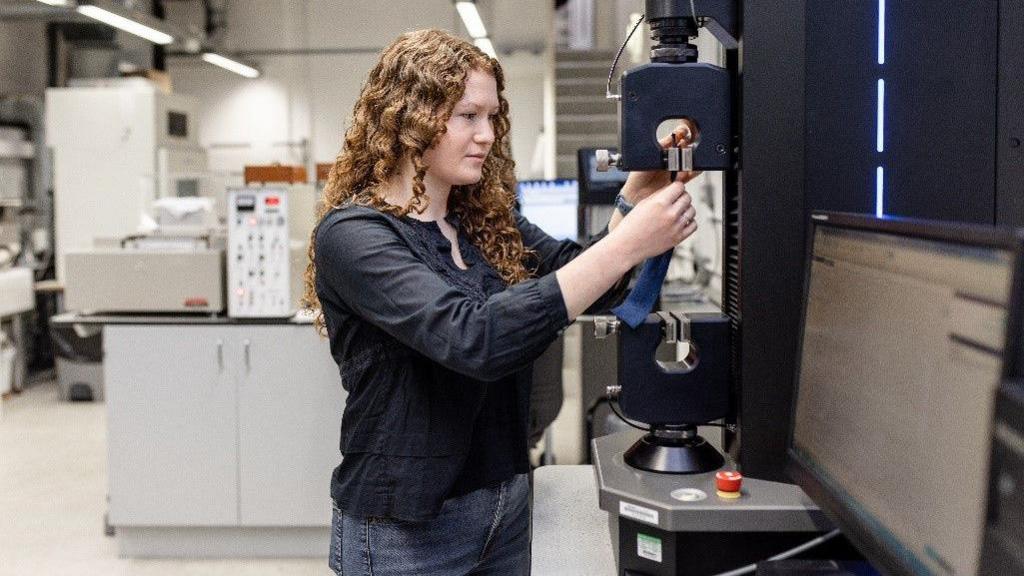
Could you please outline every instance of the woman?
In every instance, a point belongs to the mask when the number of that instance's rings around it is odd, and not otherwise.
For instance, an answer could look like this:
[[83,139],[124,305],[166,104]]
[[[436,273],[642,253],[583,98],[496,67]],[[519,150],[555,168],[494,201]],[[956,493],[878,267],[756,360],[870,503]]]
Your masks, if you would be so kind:
[[331,478],[334,513],[330,566],[339,574],[528,574],[529,566],[527,425],[531,364],[572,320],[589,308],[605,309],[620,298],[631,269],[644,259],[670,249],[695,231],[694,212],[681,181],[670,185],[664,173],[636,174],[624,186],[623,197],[637,204],[628,218],[617,212],[603,233],[584,251],[577,243],[554,240],[514,212],[514,167],[508,149],[508,104],[502,96],[503,76],[498,63],[467,42],[435,29],[404,34],[384,51],[361,92],[342,151],[330,173],[318,226],[312,238],[306,281],[306,304],[321,311],[316,323],[326,331],[348,395],[341,428],[342,461]]

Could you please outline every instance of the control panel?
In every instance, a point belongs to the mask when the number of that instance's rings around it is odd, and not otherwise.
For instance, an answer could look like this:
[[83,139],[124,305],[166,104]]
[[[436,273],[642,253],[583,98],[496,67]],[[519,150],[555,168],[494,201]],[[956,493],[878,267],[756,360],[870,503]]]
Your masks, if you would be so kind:
[[288,203],[286,188],[266,186],[228,189],[228,316],[239,318],[278,318],[291,316],[294,312],[290,290]]

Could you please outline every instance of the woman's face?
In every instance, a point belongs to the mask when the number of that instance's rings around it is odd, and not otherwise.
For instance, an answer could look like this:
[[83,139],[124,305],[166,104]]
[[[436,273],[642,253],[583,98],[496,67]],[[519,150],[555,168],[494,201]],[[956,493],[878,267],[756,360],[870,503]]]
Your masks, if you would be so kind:
[[457,186],[475,184],[481,180],[484,162],[495,140],[493,121],[499,111],[499,104],[496,81],[492,75],[482,71],[472,70],[467,77],[464,96],[455,106],[447,123],[447,132],[440,137],[436,144],[424,152],[424,161],[429,166],[428,175],[446,185]]

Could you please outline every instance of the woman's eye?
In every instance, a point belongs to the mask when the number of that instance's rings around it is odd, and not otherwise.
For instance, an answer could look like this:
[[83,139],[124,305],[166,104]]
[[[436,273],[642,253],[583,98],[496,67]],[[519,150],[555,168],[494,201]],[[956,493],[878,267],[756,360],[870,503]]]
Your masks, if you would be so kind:
[[466,118],[469,120],[475,120],[477,114],[473,113],[463,113],[465,114],[461,114],[461,116]]

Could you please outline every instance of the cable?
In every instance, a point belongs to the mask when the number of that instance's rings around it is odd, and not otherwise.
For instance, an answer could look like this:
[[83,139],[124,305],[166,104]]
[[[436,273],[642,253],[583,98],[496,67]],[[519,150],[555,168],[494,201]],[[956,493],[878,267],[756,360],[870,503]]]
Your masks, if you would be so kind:
[[629,33],[617,52],[610,69],[606,86],[606,98],[616,100],[621,98],[621,95],[612,94],[611,89],[612,79],[620,57],[634,32],[644,20],[644,15],[641,15]]
[[[766,561],[784,560],[823,543],[831,539],[840,534],[840,530],[834,529],[832,531],[798,546],[771,557]],[[755,563],[730,571],[720,573],[714,576],[741,576],[745,574],[753,573],[757,569],[757,564]]]
[[627,424],[635,428],[643,431],[649,433],[652,431],[650,428],[643,427],[636,424],[631,421],[625,417],[617,408],[617,400],[609,398],[608,404],[611,409],[615,415]]

